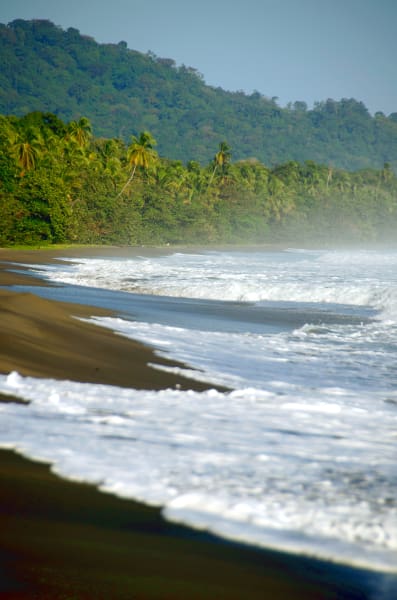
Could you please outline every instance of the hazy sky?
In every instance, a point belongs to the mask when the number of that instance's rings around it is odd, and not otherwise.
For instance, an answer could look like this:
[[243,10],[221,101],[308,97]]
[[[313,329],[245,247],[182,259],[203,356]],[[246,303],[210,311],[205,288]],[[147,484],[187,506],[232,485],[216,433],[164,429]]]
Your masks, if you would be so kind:
[[124,39],[130,48],[144,52],[150,50],[160,57],[173,58],[177,63],[196,68],[202,73],[207,84],[234,91],[243,90],[248,93],[256,90],[269,97],[277,96],[282,107],[289,101],[305,100],[311,108],[313,101],[353,97],[364,102],[370,111],[397,112],[397,0],[122,0],[0,0],[0,22],[7,23],[15,19],[45,18],[64,28],[73,27],[101,42],[118,42]]

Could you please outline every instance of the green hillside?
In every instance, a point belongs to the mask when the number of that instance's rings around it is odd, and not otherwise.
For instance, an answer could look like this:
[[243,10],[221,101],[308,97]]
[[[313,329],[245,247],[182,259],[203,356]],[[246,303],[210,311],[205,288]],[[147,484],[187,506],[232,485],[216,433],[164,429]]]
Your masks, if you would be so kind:
[[0,114],[21,116],[32,111],[52,112],[66,122],[79,119],[83,115],[91,120],[96,137],[119,138],[128,141],[131,135],[148,130],[157,139],[159,155],[185,161],[193,159],[205,164],[213,157],[215,148],[221,140],[226,140],[233,149],[233,160],[254,158],[270,166],[293,160],[301,162],[308,160],[342,169],[382,168],[386,161],[397,172],[397,112],[388,116],[378,113],[372,118],[364,104],[353,99],[329,100],[319,103],[310,111],[303,102],[296,102],[289,108],[282,108],[273,100],[256,93],[249,95],[239,92],[234,93],[207,86],[194,68],[176,65],[174,61],[128,49],[126,43],[102,44],[72,28],[65,31],[46,20],[17,20],[7,25],[0,25]]

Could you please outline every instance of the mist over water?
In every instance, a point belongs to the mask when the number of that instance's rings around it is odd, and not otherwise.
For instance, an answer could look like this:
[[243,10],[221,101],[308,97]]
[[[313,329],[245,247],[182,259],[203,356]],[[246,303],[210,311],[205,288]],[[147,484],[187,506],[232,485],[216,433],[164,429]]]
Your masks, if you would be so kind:
[[45,278],[63,285],[43,291],[67,299],[80,288],[80,297],[88,301],[90,288],[120,316],[93,319],[95,323],[153,346],[158,353],[187,365],[172,369],[206,382],[227,386],[231,392],[137,391],[94,385],[23,378],[18,375],[0,376],[0,390],[32,400],[29,406],[1,405],[0,444],[52,462],[56,471],[66,476],[101,484],[101,489],[164,507],[164,516],[238,540],[382,570],[397,571],[397,480],[396,457],[397,405],[397,251],[312,251],[291,249],[283,252],[207,252],[154,257],[77,259],[58,266],[36,267]]

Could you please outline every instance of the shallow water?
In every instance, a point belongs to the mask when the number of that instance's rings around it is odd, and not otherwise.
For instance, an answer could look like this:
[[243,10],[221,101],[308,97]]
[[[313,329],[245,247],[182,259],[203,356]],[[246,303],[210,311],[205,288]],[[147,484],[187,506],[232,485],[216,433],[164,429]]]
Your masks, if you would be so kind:
[[136,391],[96,385],[0,376],[0,390],[32,400],[29,406],[1,405],[0,445],[17,448],[29,456],[50,460],[59,474],[99,484],[102,489],[164,507],[164,516],[238,540],[381,570],[397,571],[397,433],[397,251],[308,251],[292,250],[284,252],[208,252],[133,259],[95,258],[74,260],[59,266],[37,267],[37,273],[58,285],[33,291],[46,296],[113,308],[119,317],[94,319],[98,324],[152,345],[161,354],[184,363],[187,376],[230,388],[231,392]]

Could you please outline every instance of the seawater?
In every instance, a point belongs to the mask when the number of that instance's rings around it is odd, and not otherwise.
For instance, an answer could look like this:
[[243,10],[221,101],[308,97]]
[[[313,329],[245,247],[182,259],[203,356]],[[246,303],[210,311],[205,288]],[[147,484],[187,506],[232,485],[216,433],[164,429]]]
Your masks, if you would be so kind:
[[64,476],[97,484],[102,490],[162,507],[165,517],[236,540],[384,571],[397,572],[397,252],[392,250],[354,251],[291,250],[280,252],[194,252],[155,257],[73,259],[56,266],[36,266],[36,274],[59,285],[35,290],[45,296],[114,308],[118,316],[110,318],[91,317],[94,323],[153,346],[157,354],[183,363],[185,368],[154,365],[231,390],[223,393],[212,389],[202,393],[172,389],[155,392],[23,377],[15,373],[0,377],[0,390],[32,401],[29,405],[1,404],[0,445],[52,463],[54,471]]

